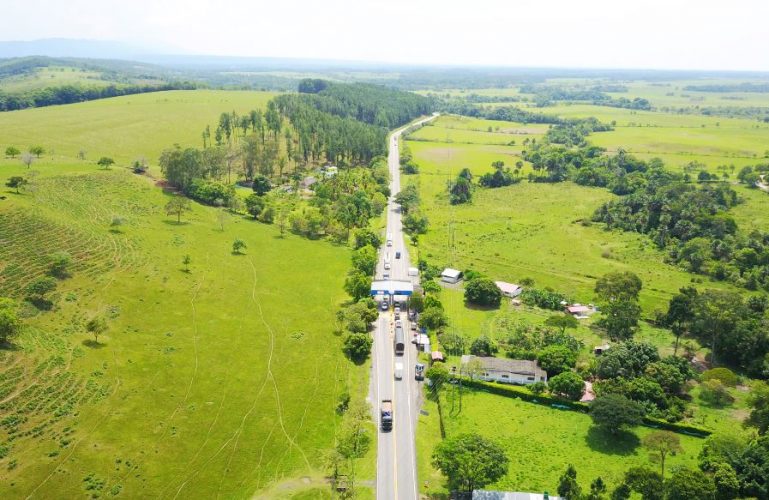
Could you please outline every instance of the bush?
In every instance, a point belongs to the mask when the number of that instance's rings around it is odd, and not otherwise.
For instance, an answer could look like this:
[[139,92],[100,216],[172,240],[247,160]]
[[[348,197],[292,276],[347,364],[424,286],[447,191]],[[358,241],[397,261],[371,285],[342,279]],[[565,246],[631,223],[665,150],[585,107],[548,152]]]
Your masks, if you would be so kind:
[[711,379],[701,383],[699,398],[708,403],[715,406],[726,406],[734,402],[735,398],[729,394],[727,387],[718,379]]
[[701,377],[703,381],[718,380],[724,385],[728,387],[734,387],[738,384],[739,380],[737,375],[727,368],[713,368],[702,373]]
[[559,293],[552,291],[533,288],[527,288],[520,295],[522,302],[527,305],[539,307],[544,309],[557,310],[562,310],[563,308],[561,302],[568,302],[565,296]]
[[208,205],[219,205],[230,206],[236,195],[234,187],[217,181],[212,181],[201,179],[195,179],[190,185],[186,191],[189,197]]
[[369,334],[365,333],[352,333],[347,335],[344,342],[344,352],[350,359],[356,362],[362,362],[369,356],[373,342],[373,340]]

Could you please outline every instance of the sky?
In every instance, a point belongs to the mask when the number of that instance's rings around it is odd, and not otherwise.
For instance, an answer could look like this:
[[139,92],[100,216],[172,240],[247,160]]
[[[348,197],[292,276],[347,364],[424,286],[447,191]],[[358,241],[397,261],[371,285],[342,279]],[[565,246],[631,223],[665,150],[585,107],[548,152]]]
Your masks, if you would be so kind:
[[0,0],[4,19],[0,40],[29,40],[56,37],[121,41],[159,48],[161,52],[262,57],[288,57],[428,64],[558,67],[751,70],[769,71],[769,0],[635,0],[389,0],[65,0]]

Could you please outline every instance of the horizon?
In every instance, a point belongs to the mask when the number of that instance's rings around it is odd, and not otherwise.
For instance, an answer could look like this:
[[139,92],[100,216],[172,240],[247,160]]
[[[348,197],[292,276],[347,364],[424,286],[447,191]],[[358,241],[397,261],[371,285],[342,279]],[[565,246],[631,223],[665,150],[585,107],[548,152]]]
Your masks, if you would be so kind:
[[[739,9],[726,9],[713,2],[683,2],[671,5],[655,0],[640,6],[618,6],[607,0],[594,0],[579,5],[553,0],[544,5],[526,1],[512,6],[500,0],[478,0],[471,10],[430,0],[409,3],[404,0],[351,2],[336,0],[318,4],[296,0],[277,5],[257,5],[241,0],[222,8],[208,0],[154,2],[142,0],[126,5],[104,5],[94,0],[76,0],[74,5],[49,5],[43,0],[12,4],[6,16],[17,21],[5,28],[4,41],[24,41],[46,39],[74,39],[124,43],[151,49],[152,54],[168,55],[326,60],[421,66],[606,69],[768,72],[769,62],[764,55],[769,47],[766,38],[752,35],[763,32],[762,20],[769,17],[769,4],[755,0],[745,0]],[[44,6],[47,17],[29,15]],[[753,15],[744,17],[745,8]]]

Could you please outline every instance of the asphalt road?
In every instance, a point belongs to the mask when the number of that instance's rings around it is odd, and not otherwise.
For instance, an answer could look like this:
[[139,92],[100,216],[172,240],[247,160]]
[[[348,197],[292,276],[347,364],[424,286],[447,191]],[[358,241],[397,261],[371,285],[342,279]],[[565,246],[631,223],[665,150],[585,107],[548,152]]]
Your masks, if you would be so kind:
[[[394,314],[392,309],[381,313],[376,324],[372,359],[371,402],[378,429],[377,468],[377,498],[381,500],[409,500],[418,498],[418,487],[416,467],[415,433],[418,411],[419,382],[414,379],[414,369],[417,358],[416,346],[411,343],[412,335],[405,310],[401,316],[406,339],[406,349],[402,356],[394,355]],[[388,273],[392,280],[410,280],[408,273],[410,262],[402,230],[400,207],[391,200],[387,207],[387,234],[392,235],[392,246],[386,246],[386,241],[380,252],[380,257],[377,269],[377,279],[382,279],[384,273]],[[392,197],[400,191],[400,178],[398,142],[403,129],[399,129],[390,136],[388,161],[391,177],[391,191]],[[380,404],[383,399],[392,399],[394,419],[392,431],[383,432],[380,423]],[[403,378],[397,381],[394,376],[395,362],[404,364]],[[383,265],[387,254],[392,268],[384,271]],[[396,251],[401,253],[400,258],[396,258]],[[432,116],[421,121],[432,120]]]

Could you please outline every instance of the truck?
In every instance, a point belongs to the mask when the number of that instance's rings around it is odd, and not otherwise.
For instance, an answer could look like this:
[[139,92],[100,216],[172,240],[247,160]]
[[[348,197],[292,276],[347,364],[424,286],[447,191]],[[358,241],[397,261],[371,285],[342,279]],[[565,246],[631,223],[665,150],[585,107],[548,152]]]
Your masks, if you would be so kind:
[[403,355],[405,348],[405,338],[404,331],[402,327],[395,327],[394,345],[395,355]]
[[380,419],[380,423],[382,431],[388,431],[392,429],[393,423],[393,411],[392,400],[386,399],[381,401]]

